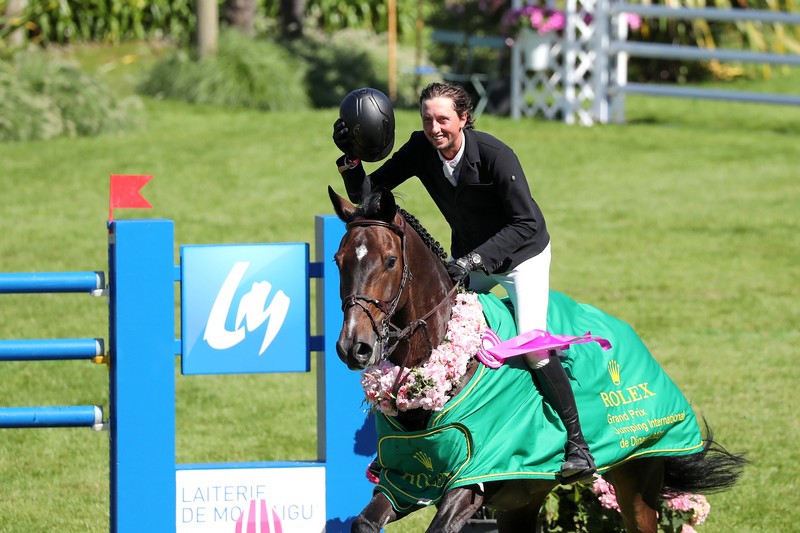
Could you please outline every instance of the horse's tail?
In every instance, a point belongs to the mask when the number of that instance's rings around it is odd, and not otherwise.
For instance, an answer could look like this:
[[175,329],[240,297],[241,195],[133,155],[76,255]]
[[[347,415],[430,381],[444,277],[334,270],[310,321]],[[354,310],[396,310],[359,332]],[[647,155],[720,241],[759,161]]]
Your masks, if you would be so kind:
[[743,454],[734,454],[729,452],[719,444],[713,440],[713,433],[706,422],[706,436],[703,441],[704,446],[702,451],[691,455],[669,457],[665,458],[664,481],[662,487],[662,496],[671,497],[683,493],[691,493],[704,494],[723,491],[732,488],[740,478],[748,461]]

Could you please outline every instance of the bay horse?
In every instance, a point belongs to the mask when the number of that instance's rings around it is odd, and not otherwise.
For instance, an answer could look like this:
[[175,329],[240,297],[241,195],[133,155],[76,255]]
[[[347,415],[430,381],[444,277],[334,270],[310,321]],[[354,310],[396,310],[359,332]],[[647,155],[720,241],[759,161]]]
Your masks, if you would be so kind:
[[[414,217],[397,207],[393,194],[386,190],[371,193],[357,207],[328,188],[336,215],[346,224],[346,232],[334,257],[340,273],[340,291],[344,314],[343,326],[336,345],[338,357],[352,370],[362,370],[385,360],[404,368],[420,367],[443,341],[456,297],[456,291],[445,268],[446,254]],[[706,437],[701,440],[696,453],[671,456],[645,456],[619,462],[603,472],[604,478],[613,485],[626,530],[630,533],[656,533],[660,498],[687,492],[710,492],[728,489],[736,483],[746,462],[744,456],[731,454],[714,442],[707,427]],[[485,507],[495,511],[499,532],[533,531],[541,508],[550,491],[558,485],[557,479],[504,479],[446,489],[437,504],[437,510],[427,532],[460,532],[479,509]],[[416,505],[398,510],[384,492],[376,490],[369,502],[352,524],[352,532],[377,532],[388,523],[399,520],[430,503],[422,500]],[[392,418],[396,424],[411,431],[424,430],[433,414],[431,410],[415,408],[397,412]],[[463,378],[450,395],[455,396],[471,379],[481,364],[472,359]]]

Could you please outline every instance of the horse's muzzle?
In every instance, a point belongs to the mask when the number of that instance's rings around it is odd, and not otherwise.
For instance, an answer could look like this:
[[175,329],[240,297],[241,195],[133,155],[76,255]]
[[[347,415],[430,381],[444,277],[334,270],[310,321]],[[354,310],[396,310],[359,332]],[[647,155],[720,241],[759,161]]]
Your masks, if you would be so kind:
[[339,357],[347,366],[351,370],[361,370],[380,361],[382,350],[382,343],[378,341],[372,343],[364,341],[344,339],[340,336],[336,344],[336,350]]

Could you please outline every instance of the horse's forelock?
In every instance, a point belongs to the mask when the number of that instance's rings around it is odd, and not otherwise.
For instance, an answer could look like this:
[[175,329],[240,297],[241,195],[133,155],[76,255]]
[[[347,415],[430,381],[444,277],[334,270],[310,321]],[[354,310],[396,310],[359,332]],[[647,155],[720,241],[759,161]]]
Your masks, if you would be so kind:
[[[378,191],[370,194],[362,199],[362,201],[354,213],[354,217],[362,217],[366,219],[375,219],[390,222],[394,219],[397,212],[397,208],[389,191]],[[392,205],[387,207],[387,200]]]

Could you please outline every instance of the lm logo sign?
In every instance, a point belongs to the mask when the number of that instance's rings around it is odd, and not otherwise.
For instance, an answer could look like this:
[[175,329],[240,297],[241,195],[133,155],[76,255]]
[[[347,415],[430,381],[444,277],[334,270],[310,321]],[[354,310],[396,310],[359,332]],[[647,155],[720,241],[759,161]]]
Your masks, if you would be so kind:
[[234,264],[214,302],[203,337],[213,349],[224,350],[237,345],[245,339],[245,325],[248,332],[256,331],[262,324],[267,323],[265,336],[258,355],[262,355],[282,326],[289,310],[291,300],[283,290],[279,289],[268,305],[267,300],[270,295],[272,284],[268,281],[253,282],[251,291],[241,297],[236,314],[235,330],[226,329],[226,322],[231,310],[237,291],[246,271],[250,265],[250,261],[239,261]]
[[252,245],[212,245],[182,246],[181,251],[181,291],[182,369],[184,374],[251,373],[268,372],[307,372],[310,367],[308,347],[310,333],[309,304],[308,243],[271,243]]

